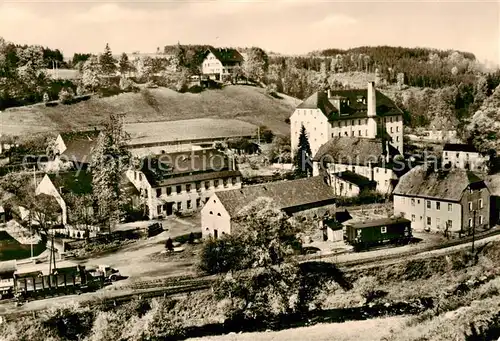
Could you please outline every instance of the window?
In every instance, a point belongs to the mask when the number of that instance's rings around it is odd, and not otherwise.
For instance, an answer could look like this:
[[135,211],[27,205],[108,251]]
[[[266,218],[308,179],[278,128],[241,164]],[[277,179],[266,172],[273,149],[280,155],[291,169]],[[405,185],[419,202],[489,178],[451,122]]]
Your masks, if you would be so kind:
[[390,132],[393,133],[393,127],[390,127]]
[[229,179],[225,178],[223,180],[223,185],[224,187],[228,187],[228,180]]
[[448,212],[452,212],[452,204],[449,203],[448,206]]
[[413,213],[411,216],[411,221],[414,222],[415,222],[415,216]]
[[459,153],[456,153],[456,158],[459,158]]
[[351,131],[351,136],[354,137],[354,131]]
[[181,185],[177,185],[176,188],[176,190],[177,194],[181,193],[182,189],[182,186]]
[[368,130],[365,130],[365,136],[368,136]]
[[134,180],[138,179],[137,178],[137,172],[134,171]]
[[219,185],[219,180],[217,179],[215,180],[214,181],[214,186],[216,189]]
[[358,125],[361,125],[361,120],[358,120]]
[[352,120],[351,123],[351,125],[354,125],[354,120]]
[[447,223],[447,228],[450,229],[452,228],[452,222],[453,224],[452,220],[448,220]]
[[209,215],[213,215],[213,211],[208,212],[211,214]]
[[358,132],[358,136],[362,136],[362,133],[360,129]]
[[199,182],[197,182],[195,183],[196,191],[200,191],[201,189],[201,183]]
[[190,209],[192,208],[192,201],[191,200],[187,200],[187,208]]
[[205,184],[204,185],[206,190],[208,190],[210,187],[210,181],[205,181]]
[[390,118],[390,122],[392,123],[393,122],[393,118],[391,116]]
[[142,181],[142,173],[139,173],[139,181]]
[[449,153],[445,152],[445,156],[448,156],[448,154]]
[[427,209],[431,209],[431,201],[428,200],[426,201]]
[[399,136],[396,136],[396,142],[399,142]]
[[438,229],[440,226],[440,218],[436,218],[436,225]]
[[469,219],[468,221],[469,227],[472,227],[472,219]]
[[182,210],[182,202],[177,202],[177,210],[180,211]]
[[201,198],[197,198],[196,201],[196,207],[200,207],[201,205]]
[[417,204],[420,204],[420,199],[418,199],[417,202]]
[[399,126],[396,127],[396,132],[399,132]]
[[349,184],[349,190],[352,190],[352,184]]
[[381,229],[381,233],[383,234],[387,233],[387,227],[386,226],[382,226]]
[[436,202],[436,210],[438,210],[439,212],[440,208],[440,202]]
[[221,216],[221,214],[219,213],[217,213],[217,216]]
[[162,206],[160,205],[158,206],[157,207],[157,213],[159,216],[162,212]]
[[332,139],[334,137],[334,133],[332,133],[331,135]]
[[427,225],[431,225],[432,221],[431,217],[427,217]]
[[161,188],[157,188],[159,189],[156,189],[156,197],[160,197],[162,193],[162,192]]
[[411,206],[415,206],[415,199],[412,198],[411,201]]
[[355,166],[352,166],[352,172],[355,172],[356,168]]
[[484,208],[483,207],[483,200],[481,199],[479,199],[479,203],[478,204],[480,209]]
[[478,220],[479,225],[482,225],[483,223],[483,217],[481,214],[479,217],[479,222]]
[[341,132],[339,132],[338,135],[338,137],[341,137]]
[[473,206],[472,208],[472,202],[470,202],[468,203],[469,209],[469,211],[472,211]]
[[171,195],[172,193],[172,188],[171,187],[167,187],[166,189],[166,193],[167,195]]

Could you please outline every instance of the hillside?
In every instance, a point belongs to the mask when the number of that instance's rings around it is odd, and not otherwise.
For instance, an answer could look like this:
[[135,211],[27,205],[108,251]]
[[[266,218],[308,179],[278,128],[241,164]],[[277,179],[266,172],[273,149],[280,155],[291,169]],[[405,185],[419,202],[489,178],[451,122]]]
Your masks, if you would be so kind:
[[226,87],[220,90],[208,90],[198,94],[186,93],[181,94],[165,88],[145,89],[138,93],[127,93],[105,98],[93,98],[87,101],[71,105],[59,105],[55,107],[47,107],[42,104],[16,108],[10,108],[0,113],[0,131],[5,135],[20,135],[46,131],[78,129],[86,129],[99,125],[106,113],[125,113],[125,123],[178,120],[196,118],[209,118],[238,119],[258,125],[265,125],[278,133],[288,134],[289,127],[284,120],[291,115],[298,100],[284,95],[280,100],[266,94],[264,89],[240,85]]

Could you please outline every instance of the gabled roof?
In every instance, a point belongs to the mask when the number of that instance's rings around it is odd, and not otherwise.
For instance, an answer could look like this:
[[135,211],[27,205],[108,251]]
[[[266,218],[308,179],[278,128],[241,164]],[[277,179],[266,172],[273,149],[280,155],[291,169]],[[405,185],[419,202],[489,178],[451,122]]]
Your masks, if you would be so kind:
[[76,195],[92,194],[92,175],[90,171],[79,170],[81,171],[67,172],[62,172],[55,174],[47,174],[49,178],[54,185],[57,190],[62,190],[62,197],[67,193],[72,193]]
[[449,143],[451,144],[445,144],[443,150],[444,151],[463,152],[478,153],[477,149],[472,145],[470,144],[453,144]]
[[225,154],[214,149],[202,150],[163,154],[146,157],[143,161],[141,169],[150,184],[154,186],[171,184],[179,181],[177,178],[185,176],[192,176],[206,173],[210,173],[224,171],[230,171],[230,162],[228,158]]
[[329,101],[326,93],[320,91],[313,94],[297,106],[297,108],[302,109],[320,109],[326,117],[330,117],[333,113],[337,111],[333,104]]
[[279,209],[283,210],[305,206],[317,203],[333,204],[334,196],[333,189],[326,184],[322,176],[286,181],[281,181],[245,187],[233,190],[217,192],[216,195],[224,206],[229,215],[233,218],[238,216],[241,210],[253,201],[260,197],[271,198]]
[[[367,97],[367,89],[351,89],[347,90],[332,90],[330,99],[346,98],[349,102],[349,105],[342,108],[341,113],[333,105],[328,98],[328,94],[323,91],[319,91],[315,93],[302,102],[297,108],[314,109],[320,109],[328,119],[329,121],[333,121],[358,118],[367,118],[367,104],[357,101],[358,98]],[[398,115],[402,115],[403,113],[399,107],[389,98],[379,91],[375,89],[376,103],[376,112],[379,117]]]
[[222,64],[226,64],[226,63],[230,64],[239,62],[243,62],[244,58],[243,57],[236,49],[232,48],[217,48],[209,47],[207,50],[206,55],[209,52],[213,53],[215,56]]
[[365,228],[370,227],[385,226],[403,223],[411,224],[411,221],[407,219],[400,217],[395,217],[393,218],[387,218],[371,220],[363,221],[364,222],[350,223],[352,224],[346,223],[350,226],[357,229],[358,228]]
[[81,163],[89,163],[91,158],[93,148],[95,147],[100,131],[96,130],[90,131],[66,132],[60,134],[66,146],[66,150],[62,154],[62,156],[70,161]]
[[351,171],[343,171],[343,172],[331,174],[334,176],[338,177],[338,178],[353,184],[361,188],[367,186],[372,185],[376,185],[376,182],[371,180],[364,176],[358,174]]
[[417,166],[401,177],[401,178],[393,193],[396,195],[401,195],[414,197],[431,198],[457,202],[461,199],[463,192],[467,189],[469,185],[476,184],[485,186],[484,181],[471,171],[458,168],[452,168],[451,170],[441,171],[428,170],[423,166]]
[[[375,139],[359,137],[334,137],[320,147],[313,159],[315,161],[335,162],[335,163],[359,165],[367,165],[370,163],[375,164],[383,160],[386,153],[384,146],[384,140],[379,138]],[[399,154],[398,150],[389,144],[389,153],[391,158]]]

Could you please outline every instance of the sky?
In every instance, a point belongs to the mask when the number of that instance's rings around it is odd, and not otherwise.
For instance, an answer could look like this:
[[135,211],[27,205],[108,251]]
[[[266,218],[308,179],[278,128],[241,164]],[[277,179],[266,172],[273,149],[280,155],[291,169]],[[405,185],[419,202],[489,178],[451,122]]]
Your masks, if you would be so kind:
[[270,51],[291,54],[300,54],[324,48],[347,48],[359,46],[388,45],[462,50],[474,53],[479,60],[500,64],[500,0],[438,1],[385,1],[255,0],[141,1],[72,1],[68,0],[50,1],[17,1],[0,0],[0,33],[6,40],[24,44],[37,44],[61,49],[66,57],[70,57],[76,52],[101,52],[108,42],[114,54],[137,51],[151,53],[167,44],[208,44],[221,47],[228,46],[258,46]]

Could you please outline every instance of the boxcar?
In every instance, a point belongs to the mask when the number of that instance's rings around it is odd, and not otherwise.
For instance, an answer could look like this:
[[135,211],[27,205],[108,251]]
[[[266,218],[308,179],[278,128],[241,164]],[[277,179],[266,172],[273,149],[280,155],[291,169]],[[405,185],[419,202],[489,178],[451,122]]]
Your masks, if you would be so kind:
[[387,218],[385,219],[381,219],[348,224],[345,227],[344,234],[344,238],[347,243],[354,246],[357,249],[361,249],[376,245],[387,243],[402,243],[409,242],[412,237],[411,228],[411,221],[404,218]]

